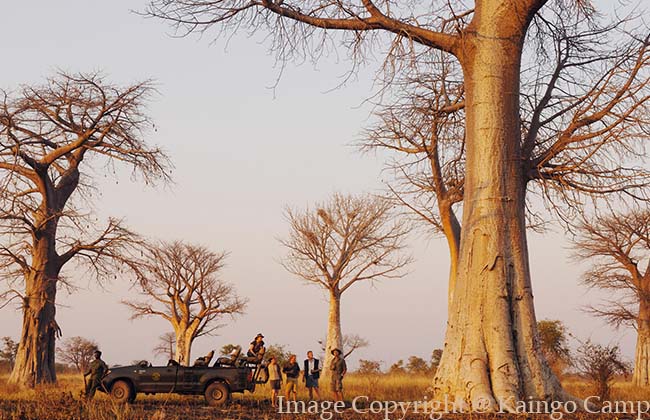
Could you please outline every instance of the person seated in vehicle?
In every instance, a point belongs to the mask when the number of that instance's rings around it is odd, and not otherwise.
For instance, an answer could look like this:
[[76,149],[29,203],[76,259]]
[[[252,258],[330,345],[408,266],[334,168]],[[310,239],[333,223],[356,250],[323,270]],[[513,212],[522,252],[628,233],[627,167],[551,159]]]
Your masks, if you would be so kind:
[[263,359],[265,351],[265,344],[263,340],[264,336],[259,332],[254,339],[250,344],[247,354],[249,361],[257,363],[260,363]]
[[200,357],[196,359],[193,365],[195,367],[206,367],[210,364],[209,363],[213,357],[214,353],[214,351],[210,351],[206,356]]
[[241,352],[241,348],[242,347],[238,346],[232,350],[227,356],[222,356],[217,359],[215,363],[215,365],[235,365],[236,362]]

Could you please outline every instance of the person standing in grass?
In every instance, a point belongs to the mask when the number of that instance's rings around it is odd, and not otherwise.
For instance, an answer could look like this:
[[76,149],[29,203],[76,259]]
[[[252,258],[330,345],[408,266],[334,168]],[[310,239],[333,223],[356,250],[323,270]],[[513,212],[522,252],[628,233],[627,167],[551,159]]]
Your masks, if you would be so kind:
[[282,378],[280,368],[278,364],[275,356],[271,356],[268,367],[269,380],[271,388],[272,395],[271,396],[272,407],[277,407],[277,399],[281,386]]
[[312,351],[307,351],[307,359],[304,360],[303,378],[303,382],[304,382],[309,394],[309,400],[313,400],[313,393],[315,392],[318,400],[320,400],[319,386],[318,382],[320,374],[319,360],[314,358]]
[[343,401],[343,384],[342,382],[344,377],[347,372],[347,368],[346,363],[343,357],[340,349],[333,349],[331,352],[333,356],[334,356],[330,366],[331,372],[331,389],[334,394],[335,401]]
[[296,401],[297,399],[297,388],[298,380],[300,373],[300,368],[296,360],[296,355],[291,353],[288,363],[284,366],[283,371],[287,378],[286,389],[285,387],[286,395],[286,399],[289,400],[292,393],[293,395],[293,400]]
[[108,367],[104,361],[100,359],[102,354],[100,350],[95,350],[93,354],[94,355],[94,359],[90,364],[87,371],[85,372],[84,377],[91,376],[86,382],[85,393],[85,398],[90,401],[94,396],[96,391],[99,387],[101,385],[101,381],[107,372],[108,371]]

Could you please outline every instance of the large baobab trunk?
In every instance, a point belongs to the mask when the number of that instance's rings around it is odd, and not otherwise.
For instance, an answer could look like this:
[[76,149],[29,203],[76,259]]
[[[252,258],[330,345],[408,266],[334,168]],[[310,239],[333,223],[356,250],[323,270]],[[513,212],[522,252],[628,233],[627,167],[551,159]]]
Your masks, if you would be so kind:
[[58,271],[46,270],[38,272],[33,271],[26,275],[26,295],[23,301],[23,326],[15,362],[9,381],[18,384],[30,387],[42,383],[56,383],[55,360],[55,341],[60,332],[59,328],[55,320],[55,300],[58,275]]
[[341,293],[334,291],[330,291],[328,323],[328,331],[327,335],[323,365],[323,371],[325,375],[329,375],[329,369],[332,356],[331,351],[337,348],[343,351],[342,346],[341,320],[340,317],[340,305]]
[[444,353],[433,384],[437,398],[446,396],[460,408],[478,410],[498,409],[500,403],[507,409],[523,398],[560,399],[564,397],[559,381],[554,376],[542,356],[537,335],[529,270],[525,225],[525,180],[523,176],[520,148],[519,95],[520,58],[527,17],[513,14],[512,8],[499,1],[483,1],[468,31],[460,60],[463,66],[466,95],[466,120],[467,156],[460,252],[454,296],[450,310]]
[[640,301],[637,325],[638,332],[633,378],[633,384],[639,386],[646,386],[650,385],[650,303],[645,297]]
[[186,330],[176,330],[176,343],[175,358],[178,363],[183,366],[189,366],[190,364],[191,349],[192,343],[192,335]]

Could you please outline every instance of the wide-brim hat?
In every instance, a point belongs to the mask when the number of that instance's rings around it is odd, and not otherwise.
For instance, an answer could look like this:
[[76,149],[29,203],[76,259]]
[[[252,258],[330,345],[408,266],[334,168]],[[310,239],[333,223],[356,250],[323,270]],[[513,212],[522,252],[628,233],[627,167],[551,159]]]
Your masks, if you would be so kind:
[[258,333],[255,338],[262,337],[260,338],[264,338],[264,335],[260,333]]
[[342,353],[342,351],[340,349],[336,348],[331,350],[331,354],[334,355],[334,352],[338,352],[340,356]]

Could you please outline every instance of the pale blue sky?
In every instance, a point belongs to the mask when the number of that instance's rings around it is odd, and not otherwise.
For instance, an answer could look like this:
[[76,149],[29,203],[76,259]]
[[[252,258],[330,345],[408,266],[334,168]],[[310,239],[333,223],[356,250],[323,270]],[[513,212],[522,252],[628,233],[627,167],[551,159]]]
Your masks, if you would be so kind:
[[[219,331],[219,336],[198,339],[193,357],[228,343],[246,344],[257,332],[265,333],[267,343],[280,343],[302,356],[308,349],[319,350],[316,342],[325,335],[327,305],[322,292],[288,275],[276,261],[284,254],[276,239],[288,232],[282,213],[284,205],[301,206],[325,198],[333,191],[353,192],[380,191],[382,158],[361,155],[349,144],[356,140],[368,117],[369,107],[360,106],[372,91],[370,69],[344,88],[325,93],[336,86],[347,66],[332,59],[318,65],[288,66],[276,91],[269,89],[278,74],[274,62],[258,39],[235,36],[226,48],[223,39],[211,44],[211,37],[173,39],[166,24],[129,13],[144,6],[141,0],[87,1],[87,0],[3,2],[2,44],[3,70],[0,87],[10,89],[22,83],[39,83],[58,68],[70,71],[102,70],[117,84],[153,77],[157,81],[160,94],[149,107],[158,129],[147,136],[149,141],[164,146],[175,163],[173,187],[155,190],[130,182],[127,170],[118,174],[119,181],[101,178],[102,197],[95,203],[101,217],[124,217],[131,228],[154,238],[187,240],[231,252],[224,274],[250,302],[246,316]],[[417,355],[428,359],[433,348],[442,347],[446,317],[447,251],[443,239],[420,236],[411,241],[416,262],[405,279],[352,287],[343,298],[342,315],[344,333],[357,333],[368,339],[372,345],[353,356],[384,361],[386,367],[400,358]],[[79,278],[80,291],[71,296],[59,293],[58,319],[65,338],[77,335],[98,340],[108,363],[124,363],[136,359],[149,359],[159,335],[171,329],[160,320],[129,321],[129,312],[118,302],[136,293],[125,281],[115,280],[103,290]],[[544,237],[530,236],[532,274],[538,318],[562,319],[579,337],[611,342],[620,340],[626,356],[632,358],[635,338],[631,331],[613,331],[580,311],[580,307],[596,298],[577,283],[581,269],[566,259],[568,254],[563,235],[552,233]],[[0,336],[19,336],[20,314],[11,307],[0,310]]]

